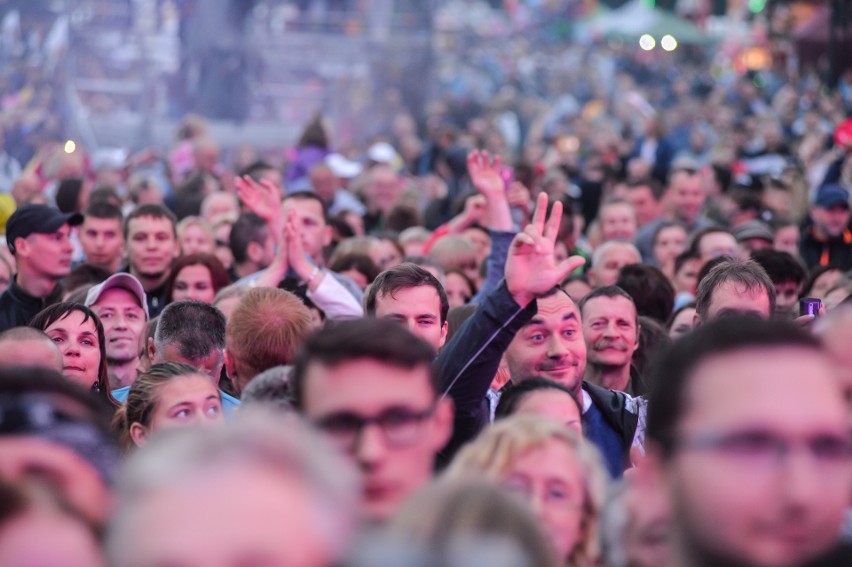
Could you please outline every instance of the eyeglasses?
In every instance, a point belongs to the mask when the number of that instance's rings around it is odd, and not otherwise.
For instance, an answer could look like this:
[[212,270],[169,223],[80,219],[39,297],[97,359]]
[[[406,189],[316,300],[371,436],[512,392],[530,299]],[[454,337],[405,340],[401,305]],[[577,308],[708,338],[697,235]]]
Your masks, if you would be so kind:
[[852,447],[849,437],[827,433],[801,439],[786,439],[766,430],[747,430],[735,432],[718,434],[710,433],[680,440],[677,445],[677,449],[717,453],[734,463],[766,470],[776,470],[782,466],[794,452],[804,450],[818,466],[825,468],[839,467],[848,465],[852,456]]
[[348,449],[356,447],[365,428],[372,425],[376,425],[380,429],[387,444],[393,448],[403,448],[409,446],[417,441],[420,435],[422,422],[431,416],[435,410],[434,405],[423,411],[416,411],[406,408],[391,408],[373,417],[366,417],[351,413],[344,413],[334,414],[317,420],[316,425],[336,440],[339,444]]

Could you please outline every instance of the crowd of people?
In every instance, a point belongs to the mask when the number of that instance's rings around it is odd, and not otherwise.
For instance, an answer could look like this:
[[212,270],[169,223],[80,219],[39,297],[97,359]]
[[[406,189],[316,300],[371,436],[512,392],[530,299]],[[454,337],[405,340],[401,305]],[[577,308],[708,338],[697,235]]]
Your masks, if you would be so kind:
[[400,106],[387,108],[388,131],[362,147],[336,148],[332,130],[320,114],[310,119],[293,149],[272,154],[214,139],[200,116],[187,116],[168,151],[91,155],[47,137],[27,157],[8,138],[2,156],[19,166],[0,182],[0,219],[6,239],[0,259],[0,565],[155,567],[462,565],[553,567],[808,567],[852,565],[852,230],[852,101],[848,93],[784,71],[711,78],[696,65],[678,71],[632,57],[565,59],[555,68],[519,47],[518,67],[482,59],[500,87],[481,99],[450,96],[429,106],[422,126]]

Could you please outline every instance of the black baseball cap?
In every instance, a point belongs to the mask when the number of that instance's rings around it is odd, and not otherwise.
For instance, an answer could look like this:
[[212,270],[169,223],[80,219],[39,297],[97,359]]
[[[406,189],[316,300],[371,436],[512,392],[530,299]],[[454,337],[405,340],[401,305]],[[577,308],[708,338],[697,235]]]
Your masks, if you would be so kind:
[[15,248],[14,243],[17,238],[25,238],[33,233],[46,234],[51,234],[57,231],[64,225],[76,226],[83,222],[83,215],[79,213],[63,213],[51,206],[40,204],[25,204],[16,210],[9,218],[6,224],[6,239],[9,250],[15,255]]

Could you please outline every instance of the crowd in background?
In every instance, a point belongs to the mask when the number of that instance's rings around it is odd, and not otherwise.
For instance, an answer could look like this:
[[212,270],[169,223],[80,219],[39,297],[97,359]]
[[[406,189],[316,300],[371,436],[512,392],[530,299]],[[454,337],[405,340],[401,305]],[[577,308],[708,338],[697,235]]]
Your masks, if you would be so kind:
[[91,152],[65,139],[54,83],[46,83],[49,56],[8,67],[2,78],[0,181],[0,415],[0,565],[224,566],[447,565],[612,567],[693,566],[813,567],[852,565],[852,306],[852,74],[831,85],[781,64],[760,72],[736,72],[696,48],[671,59],[634,52],[624,44],[606,49],[532,41],[515,35],[497,49],[472,40],[438,62],[438,97],[424,109],[406,108],[402,97],[386,95],[366,143],[341,147],[323,114],[308,116],[293,147],[267,149],[216,138],[204,116],[185,116],[170,147]]

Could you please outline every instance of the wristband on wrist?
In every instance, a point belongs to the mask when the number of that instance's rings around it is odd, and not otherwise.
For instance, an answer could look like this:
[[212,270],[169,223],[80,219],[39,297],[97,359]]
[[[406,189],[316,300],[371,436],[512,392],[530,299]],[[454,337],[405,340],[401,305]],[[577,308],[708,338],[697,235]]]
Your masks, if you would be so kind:
[[314,266],[314,267],[310,275],[306,281],[306,282],[309,286],[316,278],[319,274],[321,270],[318,266]]

